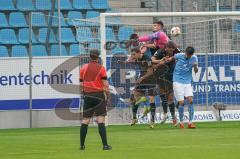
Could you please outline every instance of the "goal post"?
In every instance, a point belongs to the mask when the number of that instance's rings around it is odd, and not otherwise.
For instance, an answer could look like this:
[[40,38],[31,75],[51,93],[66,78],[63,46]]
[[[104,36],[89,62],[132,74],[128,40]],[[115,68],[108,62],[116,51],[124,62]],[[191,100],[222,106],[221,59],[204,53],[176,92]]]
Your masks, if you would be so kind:
[[[116,61],[119,58],[111,59],[115,54],[105,48],[108,41],[108,30],[109,26],[117,37],[116,42],[121,46],[120,28],[125,27],[132,28],[133,32],[142,35],[150,35],[152,32],[151,27],[154,19],[159,19],[163,21],[166,30],[168,31],[175,26],[179,26],[183,34],[177,37],[172,37],[173,41],[177,42],[182,50],[186,48],[186,46],[191,45],[196,48],[196,53],[199,57],[200,64],[199,69],[199,73],[193,75],[193,86],[196,106],[198,111],[206,111],[213,110],[213,105],[227,105],[227,109],[234,110],[240,110],[240,102],[238,98],[240,94],[240,81],[238,77],[240,69],[240,61],[239,57],[240,43],[240,30],[238,27],[240,20],[240,12],[149,12],[145,13],[135,12],[129,13],[100,13],[100,44],[103,63],[108,69],[110,77],[110,83],[114,93],[117,94],[120,102],[125,102],[125,98],[129,97],[129,91],[133,88],[132,77],[136,75],[136,68],[130,68],[129,65],[125,65],[123,69],[116,73],[118,68]],[[115,106],[125,108],[120,104],[116,104],[119,102],[114,101]],[[129,55],[129,51],[127,48],[125,53],[120,55]],[[130,35],[125,32],[121,32],[123,34],[127,34],[127,39]],[[124,80],[128,82],[124,84],[120,82]],[[128,95],[121,95],[124,91]],[[161,105],[157,100],[158,106]],[[123,75],[126,77],[119,77]]]

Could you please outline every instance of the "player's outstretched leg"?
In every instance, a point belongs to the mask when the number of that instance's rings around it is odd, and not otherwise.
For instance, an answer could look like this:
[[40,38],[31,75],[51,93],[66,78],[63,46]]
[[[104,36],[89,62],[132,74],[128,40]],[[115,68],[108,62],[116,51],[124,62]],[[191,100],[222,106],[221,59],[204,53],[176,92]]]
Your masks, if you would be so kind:
[[163,119],[160,124],[164,124],[166,122],[167,118],[168,106],[166,94],[162,94],[161,93],[160,98],[162,102],[163,110],[164,114]]
[[80,129],[80,150],[85,150],[85,141],[88,130],[88,125],[90,122],[90,118],[83,118],[82,123]]
[[135,104],[132,106],[132,112],[133,116],[132,121],[130,125],[132,126],[136,124],[137,122],[137,115],[136,117],[138,109],[139,106]]

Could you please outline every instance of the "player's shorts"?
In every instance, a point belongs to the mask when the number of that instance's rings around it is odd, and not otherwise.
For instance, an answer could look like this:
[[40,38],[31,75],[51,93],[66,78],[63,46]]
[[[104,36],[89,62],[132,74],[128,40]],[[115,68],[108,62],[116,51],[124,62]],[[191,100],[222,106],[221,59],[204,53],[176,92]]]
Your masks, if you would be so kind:
[[173,82],[165,79],[158,79],[157,84],[160,91],[160,93],[170,94],[173,93]]
[[193,96],[193,90],[191,84],[184,84],[176,82],[173,82],[173,85],[174,95],[177,101],[183,101],[184,99],[184,97],[188,97]]
[[84,98],[83,113],[83,117],[86,118],[90,118],[94,116],[92,115],[101,116],[106,116],[107,114],[106,105],[106,101],[105,97],[104,92],[96,92],[92,93],[84,93]]
[[156,87],[154,83],[154,85],[150,84],[140,84],[142,83],[138,84],[135,88],[135,90],[149,96],[154,96],[158,93],[156,93]]

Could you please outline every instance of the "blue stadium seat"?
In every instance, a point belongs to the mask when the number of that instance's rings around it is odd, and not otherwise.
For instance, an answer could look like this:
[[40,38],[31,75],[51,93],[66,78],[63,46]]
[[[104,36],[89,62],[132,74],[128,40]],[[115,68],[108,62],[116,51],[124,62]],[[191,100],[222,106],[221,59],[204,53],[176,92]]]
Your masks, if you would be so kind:
[[[52,6],[52,4],[51,0],[36,0],[36,9],[39,10],[51,10]],[[57,4],[57,1],[56,2]]]
[[19,44],[19,42],[17,40],[15,33],[13,29],[3,29],[1,30],[0,31],[0,43],[3,44]]
[[134,31],[132,27],[126,27],[124,26],[119,28],[118,37],[120,41],[127,40],[129,40],[130,35],[134,33]]
[[[72,5],[69,0],[60,0],[60,9],[63,10],[72,10],[72,8],[73,10]],[[58,9],[58,3],[55,4],[55,9]]]
[[109,9],[110,8],[109,5],[108,0],[92,0],[92,8],[95,9]]
[[50,34],[48,38],[50,39],[47,39],[47,37],[48,28],[40,28],[39,31],[38,41],[41,43],[46,43],[47,40],[51,43],[57,43],[55,36],[52,30],[50,30]]
[[94,39],[93,36],[91,29],[88,27],[79,27],[81,28],[77,29],[77,41],[83,43],[88,42],[92,42],[96,39]]
[[92,49],[96,49],[100,50],[100,43],[90,43],[88,49],[88,50]]
[[21,45],[16,45],[12,47],[12,57],[27,57],[28,56],[28,52],[25,46]]
[[[50,26],[50,18],[53,18],[52,20],[52,26],[58,26],[58,22],[59,18],[57,17],[59,17],[58,12],[54,12],[54,13],[53,17],[51,15],[51,13],[49,13],[49,18],[48,16],[49,21],[48,23]],[[67,25],[63,16],[62,12],[60,12],[61,22],[61,26],[66,27]]]
[[8,51],[6,47],[4,46],[0,46],[0,57],[9,57]]
[[27,24],[23,13],[21,12],[13,12],[11,13],[10,14],[9,21],[9,25],[13,27],[27,27]]
[[77,11],[69,11],[68,14],[68,21],[67,21],[69,26],[83,26],[84,24],[85,23],[77,19],[83,19],[83,16],[81,12]]
[[[59,45],[52,45],[51,48],[51,56],[60,56],[60,49]],[[68,54],[65,46],[63,45],[61,45],[61,56],[68,56]]]
[[6,17],[4,13],[0,13],[0,28],[7,27],[9,27]]
[[78,9],[85,10],[83,9],[88,10],[92,9],[90,5],[88,0],[73,0],[73,8]]
[[[117,41],[113,31],[112,28],[108,27],[106,27],[106,41],[115,41],[113,42]],[[100,29],[98,32],[98,38],[100,41],[101,36],[100,38]]]
[[86,16],[87,20],[89,18],[96,18],[100,16],[100,13],[97,11],[87,11]]
[[47,26],[46,21],[46,17],[44,13],[40,12],[33,12],[32,17],[32,26],[37,27],[37,26],[40,27],[46,27]]
[[16,10],[16,9],[13,4],[12,0],[1,0],[0,3],[0,11],[14,10]]
[[240,22],[236,22],[234,26],[234,31],[240,33]]
[[[75,43],[76,42],[75,37],[73,34],[72,30],[69,28],[62,28],[61,31],[62,43]],[[58,39],[58,36],[57,37]]]
[[17,8],[22,11],[30,11],[35,10],[34,6],[32,2],[32,0],[17,0]]
[[47,53],[46,49],[44,45],[32,45],[32,56],[47,56]]
[[86,52],[83,45],[79,44],[72,44],[70,47],[70,55],[72,56],[76,56],[81,54],[85,54]]
[[[23,29],[19,29],[18,39],[21,44],[25,44],[29,43],[29,29],[27,28],[21,28]],[[32,43],[38,43],[36,39],[35,35],[32,31]]]

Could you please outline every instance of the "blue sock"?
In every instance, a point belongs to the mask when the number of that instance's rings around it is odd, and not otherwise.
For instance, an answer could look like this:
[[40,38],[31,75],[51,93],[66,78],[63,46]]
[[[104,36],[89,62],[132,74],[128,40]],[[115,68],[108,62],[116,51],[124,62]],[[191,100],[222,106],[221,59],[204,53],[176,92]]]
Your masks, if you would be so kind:
[[179,105],[178,110],[179,112],[179,116],[180,122],[183,122],[184,112],[184,105]]
[[188,106],[189,116],[189,122],[192,122],[194,114],[194,109],[193,104],[189,104]]

